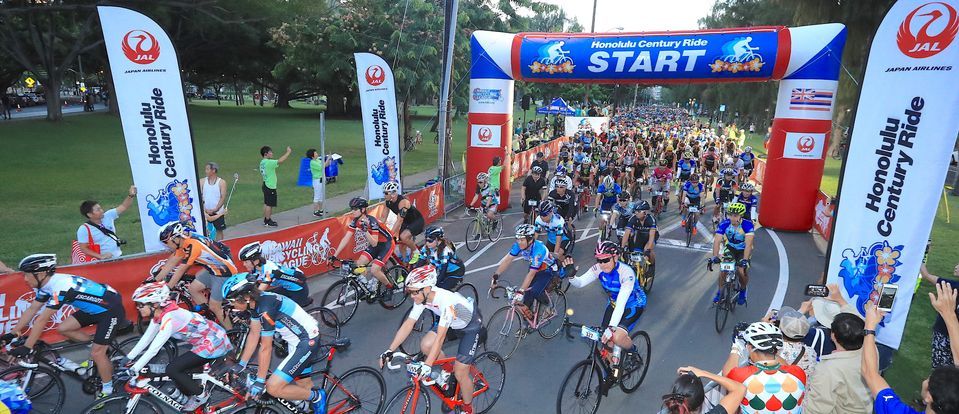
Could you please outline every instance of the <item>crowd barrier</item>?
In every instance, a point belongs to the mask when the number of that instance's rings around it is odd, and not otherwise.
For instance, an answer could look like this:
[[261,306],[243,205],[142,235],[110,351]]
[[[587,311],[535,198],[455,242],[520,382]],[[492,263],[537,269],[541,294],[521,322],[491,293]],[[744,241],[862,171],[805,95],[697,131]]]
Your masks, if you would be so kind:
[[[325,260],[332,254],[347,230],[349,214],[295,226],[271,232],[225,240],[225,244],[230,247],[234,262],[240,271],[246,271],[236,256],[241,246],[254,241],[260,241],[268,258],[285,266],[299,267],[307,276],[314,276],[331,270]],[[150,268],[170,255],[169,251],[121,258],[117,260],[75,265],[59,266],[58,272],[72,274],[110,285],[122,295],[128,318],[134,318],[136,311],[130,298],[133,292],[147,276]],[[22,274],[6,274],[0,280],[0,333],[8,333],[33,301],[34,293],[26,284]],[[427,224],[433,223],[444,216],[443,183],[437,183],[405,195],[422,213]],[[54,329],[74,312],[71,306],[64,306],[45,327],[44,341],[57,342],[64,339]],[[353,257],[364,248],[351,241],[340,256]],[[370,207],[370,214],[379,218],[385,208],[381,202]]]
[[835,208],[831,197],[819,190],[817,197],[815,208],[815,213],[813,226],[814,230],[820,234],[825,240],[828,240],[832,237],[830,233],[832,228],[833,214]]

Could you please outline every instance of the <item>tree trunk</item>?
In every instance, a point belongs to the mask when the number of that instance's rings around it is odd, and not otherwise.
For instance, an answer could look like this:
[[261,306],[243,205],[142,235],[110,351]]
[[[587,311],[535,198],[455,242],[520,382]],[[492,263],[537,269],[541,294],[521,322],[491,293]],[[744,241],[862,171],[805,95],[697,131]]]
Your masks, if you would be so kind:
[[214,91],[215,97],[217,101],[218,106],[222,105],[221,104],[220,88],[220,84],[216,83],[214,85]]
[[414,138],[412,132],[413,128],[411,120],[410,109],[410,95],[408,94],[405,98],[403,102],[403,120],[404,130],[402,135],[404,138],[404,140],[413,140]]
[[55,122],[61,121],[63,117],[62,108],[62,103],[59,92],[62,79],[56,72],[50,72],[50,76],[45,79],[45,94],[48,114],[47,115],[47,120]]
[[284,85],[278,88],[277,92],[277,99],[275,105],[276,108],[290,109],[290,103],[289,103],[291,92],[288,86]]
[[114,116],[119,117],[119,108],[116,97],[115,88],[112,72],[110,70],[109,64],[106,65],[105,78],[106,76],[108,88],[105,94],[108,108],[108,113]]

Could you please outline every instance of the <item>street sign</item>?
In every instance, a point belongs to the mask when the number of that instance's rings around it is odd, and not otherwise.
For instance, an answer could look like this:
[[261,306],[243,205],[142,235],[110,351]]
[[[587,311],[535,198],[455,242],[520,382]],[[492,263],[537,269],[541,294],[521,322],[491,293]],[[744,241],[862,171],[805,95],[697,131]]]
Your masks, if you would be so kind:
[[725,112],[726,106],[726,105],[722,104],[724,105],[720,105],[719,110],[721,112]]
[[27,77],[24,81],[25,84],[27,88],[32,88],[35,86],[36,82],[32,77]]

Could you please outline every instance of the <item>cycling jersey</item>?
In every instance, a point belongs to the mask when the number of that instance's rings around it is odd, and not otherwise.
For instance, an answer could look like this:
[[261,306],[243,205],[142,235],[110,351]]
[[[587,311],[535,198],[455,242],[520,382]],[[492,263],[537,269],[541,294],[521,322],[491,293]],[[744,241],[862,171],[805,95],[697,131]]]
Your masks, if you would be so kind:
[[190,344],[192,354],[208,359],[215,359],[226,355],[233,347],[226,334],[224,328],[198,314],[179,307],[176,303],[171,303],[152,319],[148,327],[134,347],[127,356],[131,360],[144,352],[131,368],[138,373],[160,350],[171,337],[182,343]]
[[612,271],[608,273],[602,271],[599,264],[592,266],[585,274],[570,279],[570,284],[578,288],[583,287],[598,279],[609,296],[609,304],[613,309],[613,313],[607,326],[618,326],[626,309],[645,308],[647,299],[645,293],[637,282],[634,270],[628,265],[618,261]]
[[745,152],[741,154],[740,154],[739,158],[742,162],[744,168],[748,169],[752,169],[753,163],[754,158],[755,160],[755,155],[751,153]]
[[251,320],[259,321],[262,325],[261,336],[266,337],[271,337],[278,332],[292,350],[298,343],[302,341],[307,342],[318,337],[319,333],[317,321],[291,299],[283,296],[268,292],[262,292],[256,302],[256,307],[251,310]]
[[781,414],[802,412],[802,404],[806,389],[806,374],[802,369],[794,365],[773,366],[766,369],[761,369],[752,364],[746,366],[734,368],[725,376],[735,381],[746,385],[746,394],[742,400],[741,409],[744,414]]
[[499,203],[499,193],[487,182],[486,186],[481,188],[477,186],[476,190],[476,194],[481,197],[481,203],[486,207],[500,204]]
[[630,235],[629,246],[632,248],[644,248],[648,242],[650,234],[650,231],[657,228],[655,219],[652,215],[647,213],[644,219],[634,214],[630,216],[629,220],[627,221],[626,228],[630,230]]
[[417,321],[425,309],[428,309],[439,317],[438,326],[456,330],[466,329],[473,317],[474,303],[458,293],[449,291],[441,288],[433,287],[432,290],[435,294],[432,301],[421,304],[419,303],[414,303],[408,317]]
[[598,186],[596,194],[602,197],[601,202],[600,209],[603,211],[609,211],[613,205],[618,201],[618,196],[622,191],[621,187],[617,184],[613,183],[615,184],[609,188],[602,184]]
[[575,164],[582,164],[587,157],[586,153],[578,152],[574,153],[572,159]]
[[592,165],[588,163],[584,163],[579,165],[579,173],[580,177],[587,177],[591,174]]
[[653,171],[653,178],[660,181],[667,181],[671,180],[673,175],[671,169],[667,167],[656,167]]
[[555,242],[558,233],[559,233],[562,241],[570,240],[565,231],[565,220],[560,214],[554,213],[549,222],[545,221],[542,216],[537,216],[534,222],[537,233],[546,233],[546,238],[547,242],[551,243]]
[[437,270],[438,276],[438,280],[442,280],[449,274],[456,273],[465,269],[463,262],[458,257],[454,249],[450,246],[443,246],[442,249],[432,248],[424,245],[421,249],[421,257],[426,257]]
[[749,217],[750,211],[751,213],[758,202],[758,198],[754,195],[750,195],[749,197],[745,197],[741,194],[736,197],[736,202],[744,204],[746,208],[746,217]]
[[[370,242],[360,235],[361,232],[357,231],[358,229],[378,236],[377,244],[386,242],[391,243],[393,239],[393,236],[383,223],[371,215],[367,214],[363,214],[356,218],[349,221],[348,228],[353,231],[356,244],[362,246],[368,246]],[[365,216],[367,220],[366,223],[362,223],[361,219]]]
[[691,159],[680,159],[677,164],[677,168],[681,173],[685,174],[689,174],[692,170],[696,168],[696,161]]
[[214,276],[223,277],[225,278],[237,273],[237,269],[229,257],[223,257],[218,254],[203,240],[189,236],[184,236],[180,245],[173,253],[174,257],[185,260],[185,266],[199,265],[205,269]]
[[[411,224],[415,223],[419,221],[423,221],[423,217],[421,213],[412,203],[406,211],[403,223],[404,228]],[[402,195],[398,195],[395,201],[392,202],[388,200],[384,202],[385,206],[392,212],[398,216],[402,216],[399,205],[406,197]]]
[[568,188],[561,196],[558,190],[553,190],[549,192],[548,197],[556,204],[558,212],[564,217],[568,217],[572,216],[573,210],[573,196],[570,190]]
[[684,183],[682,188],[684,192],[690,200],[691,203],[696,203],[700,198],[704,189],[704,185],[701,183],[693,183],[688,181]]
[[36,302],[46,302],[46,308],[58,310],[65,304],[72,306],[79,311],[92,315],[103,313],[111,309],[114,305],[114,301],[119,298],[118,293],[110,286],[98,283],[82,277],[68,274],[54,273],[44,285],[35,290]]
[[524,195],[526,200],[541,200],[541,195],[540,191],[546,186],[546,181],[541,174],[540,179],[535,179],[531,176],[527,176],[524,180],[522,185],[524,188]]
[[303,272],[298,269],[281,266],[267,259],[258,272],[254,270],[256,276],[258,281],[266,284],[276,293],[289,297],[299,304],[303,305],[309,300],[308,295],[308,288],[306,277]]
[[731,201],[734,195],[733,190],[737,183],[735,179],[731,179],[719,178],[716,183],[716,187],[719,191],[717,200],[717,204],[720,202],[727,202]]
[[533,240],[530,246],[525,249],[521,249],[518,242],[514,242],[508,254],[515,257],[518,256],[529,262],[531,270],[544,270],[548,268],[553,264],[555,260],[548,251],[544,243],[538,240]]
[[732,225],[730,219],[726,219],[719,223],[715,234],[723,236],[725,240],[726,245],[733,249],[743,251],[746,246],[746,236],[754,234],[754,224],[749,220],[743,219],[739,226]]
[[614,226],[618,229],[623,229],[631,216],[632,206],[628,201],[625,206],[617,202],[612,208],[612,211],[617,214],[617,221]]
[[716,155],[713,153],[708,153],[703,156],[703,164],[707,170],[713,170],[716,165],[717,159]]

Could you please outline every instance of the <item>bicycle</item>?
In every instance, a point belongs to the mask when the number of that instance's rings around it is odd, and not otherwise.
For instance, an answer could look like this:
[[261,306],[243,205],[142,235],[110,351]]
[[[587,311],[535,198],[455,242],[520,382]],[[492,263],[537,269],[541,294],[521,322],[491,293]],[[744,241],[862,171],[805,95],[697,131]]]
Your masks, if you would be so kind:
[[567,301],[565,293],[562,289],[560,284],[553,281],[544,292],[548,301],[543,305],[539,300],[535,300],[531,311],[533,317],[529,318],[517,309],[520,304],[516,302],[516,296],[521,293],[519,287],[507,286],[496,286],[489,291],[490,298],[497,299],[503,296],[495,296],[496,291],[503,291],[505,297],[509,303],[495,311],[487,322],[488,339],[483,344],[484,350],[496,352],[503,356],[504,361],[509,359],[515,352],[523,338],[535,330],[543,339],[550,339],[556,336],[562,329],[562,323],[556,324],[560,320],[560,315],[567,310]]
[[575,188],[577,203],[577,218],[581,215],[586,213],[591,202],[592,198],[592,193],[590,187],[587,185],[581,184]]
[[[399,349],[405,353],[416,353],[419,348],[421,340],[438,322],[439,317],[432,312],[422,312],[421,316],[417,320],[409,336],[400,344]],[[462,283],[451,290],[462,295],[472,302],[475,306],[479,306],[479,299],[476,287],[469,283]],[[447,330],[447,341],[459,339],[460,334],[453,330]],[[412,308],[409,308],[400,320],[398,326],[401,326],[407,319]]]
[[640,284],[646,294],[649,295],[652,289],[655,277],[653,273],[649,271],[650,262],[648,256],[645,251],[640,250],[632,251],[629,257],[630,264],[633,268],[636,274],[637,280]]
[[535,220],[537,217],[537,212],[538,206],[540,202],[534,199],[528,199],[524,201],[528,207],[530,211],[524,215],[524,223],[532,225],[535,224]]
[[[361,412],[374,414],[379,413],[385,400],[386,384],[382,374],[373,368],[365,366],[357,367],[349,370],[339,377],[330,372],[335,353],[339,350],[343,350],[349,347],[351,343],[348,338],[342,338],[326,345],[330,347],[325,358],[325,367],[311,374],[311,380],[314,385],[318,384],[327,391],[326,414],[340,414]],[[266,393],[257,401],[267,406],[279,405],[291,414],[310,414],[314,412],[307,401],[291,401],[273,396]],[[249,406],[233,412],[232,414],[239,414],[243,413],[258,414],[257,407]]]
[[848,151],[849,141],[849,127],[845,127],[840,140],[836,145],[831,152],[831,157],[836,160],[844,160]]
[[[319,338],[322,343],[331,343],[339,338],[341,325],[335,313],[325,307],[317,306],[305,311],[317,321],[319,329]],[[234,348],[228,356],[229,361],[237,362],[247,342],[250,325],[249,312],[233,312],[234,317],[234,327],[227,332],[227,336]],[[280,336],[274,336],[272,341],[274,354],[279,358],[284,358],[289,354],[287,342]]]
[[361,300],[371,304],[378,302],[383,308],[390,310],[400,307],[407,299],[403,283],[396,280],[405,281],[408,271],[402,266],[394,264],[385,270],[386,277],[394,283],[394,290],[388,289],[372,277],[361,276],[368,271],[371,265],[357,266],[355,261],[335,259],[330,261],[332,266],[340,271],[342,279],[334,283],[324,294],[321,304],[335,313],[340,327],[352,320]]
[[478,209],[470,208],[467,211],[467,215],[472,216],[472,220],[467,227],[465,244],[470,252],[476,251],[479,247],[481,239],[485,237],[491,242],[495,242],[502,236],[503,228],[503,220],[501,215],[497,215],[495,220],[490,220],[485,213]]
[[653,199],[652,213],[655,219],[658,221],[662,212],[664,208],[663,199],[663,191],[659,190],[651,190],[652,199]]
[[599,211],[598,215],[602,220],[606,224],[600,228],[599,233],[599,238],[598,243],[608,240],[610,234],[615,234],[615,231],[611,222],[611,217],[612,213],[606,210]]
[[[459,393],[459,385],[454,375],[445,369],[434,371],[438,378],[429,377],[425,378],[418,376],[422,355],[411,356],[400,352],[395,352],[386,365],[391,370],[401,369],[403,365],[394,365],[393,360],[402,359],[407,367],[407,373],[412,383],[402,388],[391,397],[384,410],[384,414],[401,413],[431,413],[431,402],[428,393],[421,388],[424,386],[441,400],[441,404],[453,410],[457,410],[464,405]],[[472,404],[476,414],[487,413],[498,400],[505,384],[506,372],[503,358],[494,352],[483,352],[476,357],[470,368],[470,374],[474,383],[474,388]],[[451,367],[456,360],[455,356],[439,359],[432,366]]]
[[686,216],[684,229],[686,234],[686,247],[690,247],[693,235],[697,232],[696,228],[698,223],[700,207],[699,205],[692,205],[692,204],[686,207]]
[[[737,296],[741,288],[734,258],[725,251],[720,265],[721,277],[723,277],[724,283],[719,302],[713,304],[715,311],[715,328],[718,334],[722,332],[727,321],[729,313],[734,311],[737,304]],[[707,267],[708,271],[713,272],[712,260],[708,259]]]
[[569,322],[570,311],[564,319],[563,326],[567,329],[567,338],[573,338],[568,328],[579,328],[581,337],[592,343],[587,358],[575,364],[563,380],[557,399],[556,408],[558,414],[575,413],[597,413],[602,397],[608,395],[609,390],[618,384],[624,393],[632,393],[642,384],[648,371],[651,354],[651,343],[648,333],[642,330],[631,333],[630,337],[638,352],[624,352],[617,346],[610,347],[601,342],[601,328]]

